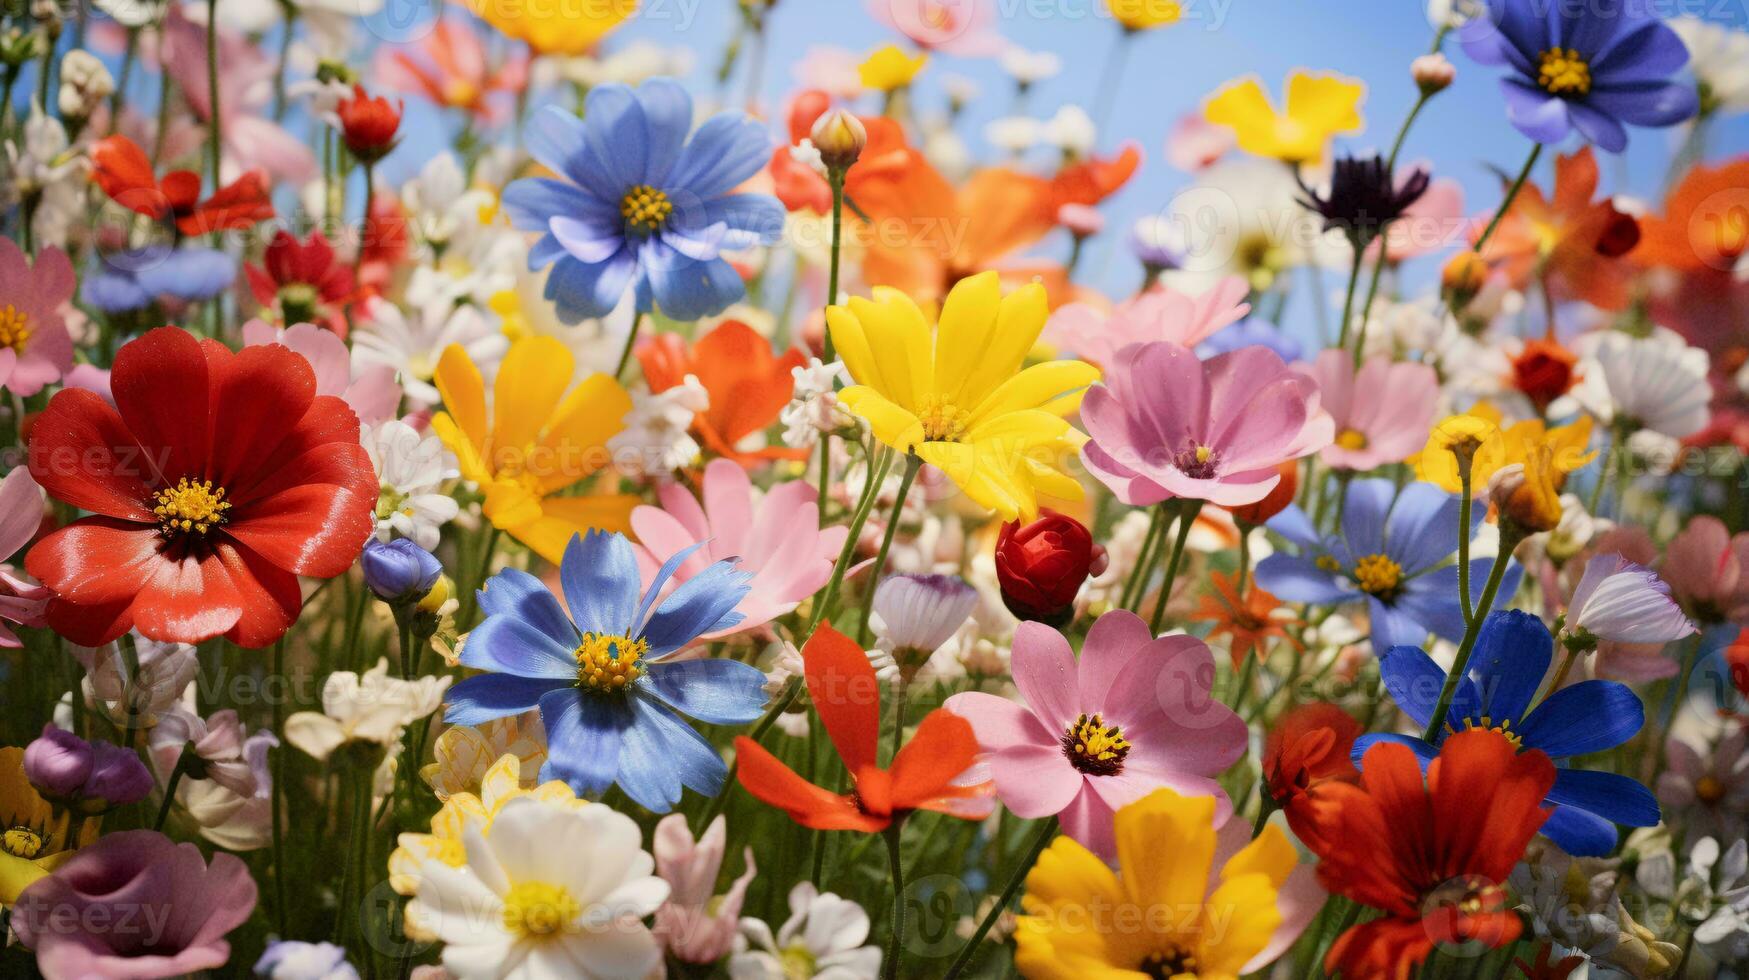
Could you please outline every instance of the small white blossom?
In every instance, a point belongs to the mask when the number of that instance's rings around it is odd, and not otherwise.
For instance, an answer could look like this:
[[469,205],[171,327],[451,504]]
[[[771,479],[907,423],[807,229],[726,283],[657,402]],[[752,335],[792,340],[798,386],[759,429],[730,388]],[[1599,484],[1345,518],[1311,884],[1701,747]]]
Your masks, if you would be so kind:
[[423,435],[401,420],[388,420],[375,427],[363,426],[360,439],[377,473],[380,493],[375,512],[378,538],[386,541],[395,533],[410,538],[427,551],[437,548],[441,527],[458,516],[459,505],[453,497],[440,491],[440,486],[454,465],[440,439],[434,435]]
[[695,375],[687,374],[681,384],[657,393],[633,393],[633,409],[624,418],[625,429],[608,440],[608,447],[622,468],[649,475],[665,474],[687,465],[698,457],[701,449],[689,432],[695,416],[709,407],[709,395]]
[[793,448],[809,448],[817,443],[820,433],[832,431],[851,423],[851,416],[838,404],[835,384],[848,378],[845,366],[840,360],[825,365],[819,358],[810,357],[808,365],[791,368],[794,385],[791,402],[780,411],[780,420],[785,427],[783,438],[784,444]]

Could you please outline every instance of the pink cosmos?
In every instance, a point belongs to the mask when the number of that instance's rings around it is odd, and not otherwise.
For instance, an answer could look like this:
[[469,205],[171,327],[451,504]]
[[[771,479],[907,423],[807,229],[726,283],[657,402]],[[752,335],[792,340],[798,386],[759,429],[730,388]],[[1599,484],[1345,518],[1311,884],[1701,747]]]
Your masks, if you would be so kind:
[[[1467,245],[1474,221],[1465,213],[1462,183],[1450,178],[1439,178],[1432,181],[1423,195],[1412,204],[1386,229],[1383,240],[1388,262],[1395,263],[1459,245]],[[1376,258],[1379,244],[1371,245],[1371,255]]]
[[1663,644],[1695,633],[1696,629],[1672,598],[1670,587],[1654,571],[1614,553],[1591,556],[1568,605],[1564,631],[1588,633],[1602,641],[1632,644]]
[[[18,466],[0,480],[0,562],[21,551],[39,530],[44,514],[42,491],[32,478],[27,467]],[[13,623],[30,627],[45,626],[44,611],[52,594],[9,564],[0,564],[0,648],[18,649],[22,642],[6,624]]]
[[332,395],[342,398],[357,414],[362,425],[375,425],[395,417],[401,400],[402,390],[393,367],[380,364],[366,365],[355,372],[350,350],[337,334],[313,324],[296,324],[282,330],[257,318],[243,325],[244,346],[280,343],[305,358],[316,373],[317,395]]
[[[250,918],[258,898],[257,887],[243,862],[232,854],[216,853],[208,865],[196,844],[175,842],[153,830],[132,830],[106,834],[71,857],[52,874],[31,884],[20,896],[10,921],[22,945],[36,951],[38,968],[48,977],[158,978],[187,974],[225,965],[231,953],[225,935]],[[111,928],[68,927],[68,923],[109,923]],[[114,928],[125,921],[137,924],[135,929]]]
[[651,841],[658,875],[670,884],[669,898],[655,913],[653,931],[673,957],[689,964],[712,964],[732,951],[746,891],[757,870],[751,846],[744,850],[745,870],[720,897],[713,893],[725,852],[726,818],[717,816],[696,843],[682,814],[671,814],[658,822]]
[[1090,471],[1127,505],[1148,506],[1176,496],[1234,507],[1262,500],[1279,481],[1278,464],[1321,450],[1332,442],[1335,425],[1321,407],[1316,382],[1289,367],[1269,349],[1254,345],[1200,361],[1190,349],[1167,341],[1123,347],[1106,370],[1103,382],[1087,392],[1080,414],[1090,436],[1080,455]]
[[1201,112],[1191,112],[1180,117],[1167,136],[1165,155],[1168,162],[1179,170],[1189,173],[1197,173],[1215,163],[1236,146],[1236,141],[1232,128],[1210,123]]
[[640,542],[636,554],[646,584],[664,561],[697,542],[707,542],[682,563],[671,579],[678,587],[720,559],[738,559],[738,570],[752,574],[749,592],[735,609],[745,617],[739,624],[723,632],[703,634],[706,639],[753,629],[785,614],[825,585],[848,532],[843,525],[820,529],[815,489],[803,480],[777,484],[758,497],[745,470],[731,460],[715,459],[704,469],[702,502],[680,484],[667,484],[657,490],[662,507],[640,506],[633,510],[630,523]]
[[884,25],[899,32],[921,48],[963,57],[989,57],[1000,53],[1006,45],[994,27],[997,10],[993,0],[868,0],[867,6],[872,16]]
[[1732,536],[1719,518],[1708,515],[1694,517],[1669,543],[1659,571],[1677,599],[1693,619],[1704,624],[1728,621],[1749,626],[1749,531]]
[[[1215,779],[1245,752],[1248,728],[1235,713],[1209,696],[1214,670],[1211,651],[1201,640],[1180,634],[1155,639],[1141,618],[1120,609],[1103,615],[1091,626],[1078,661],[1065,637],[1040,623],[1021,622],[1014,636],[1011,670],[1023,704],[980,692],[956,693],[944,705],[971,724],[994,780],[997,797],[1018,816],[1030,819],[1057,815],[1066,833],[1103,857],[1115,856],[1114,817],[1117,809],[1164,785],[1186,795],[1210,795],[1217,800],[1217,823],[1232,813],[1232,805]],[[1096,758],[1077,748],[1100,735],[1122,738],[1123,747]]]
[[[225,81],[220,101],[221,175],[228,182],[247,170],[264,169],[275,181],[300,186],[316,176],[314,155],[306,144],[263,113],[271,104],[276,63],[246,37],[220,27],[217,39],[219,75]],[[163,24],[164,65],[196,117],[207,122],[212,116],[207,70],[207,33],[206,26],[192,22],[173,5]]]
[[1436,371],[1424,364],[1393,361],[1385,355],[1372,356],[1356,372],[1350,351],[1331,349],[1320,352],[1309,372],[1318,385],[1320,404],[1331,415],[1335,430],[1334,441],[1320,451],[1320,458],[1333,468],[1366,472],[1389,463],[1401,462],[1423,447],[1440,392]]
[[1065,304],[1052,314],[1041,337],[1045,342],[1074,353],[1080,358],[1102,366],[1114,365],[1119,349],[1133,343],[1165,341],[1193,348],[1221,329],[1243,318],[1251,309],[1243,300],[1249,291],[1244,279],[1235,276],[1222,279],[1196,296],[1158,285],[1119,303],[1107,314],[1082,301]]
[[43,248],[33,264],[12,239],[0,239],[0,385],[24,398],[37,394],[44,386],[61,378],[73,365],[73,344],[61,311],[71,297],[76,282],[72,265],[63,251],[53,247]]

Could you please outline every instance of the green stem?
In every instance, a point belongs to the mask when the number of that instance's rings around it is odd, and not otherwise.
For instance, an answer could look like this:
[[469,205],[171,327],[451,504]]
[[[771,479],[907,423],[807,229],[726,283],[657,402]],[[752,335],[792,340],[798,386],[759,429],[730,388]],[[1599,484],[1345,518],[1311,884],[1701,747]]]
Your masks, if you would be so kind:
[[1235,594],[1240,602],[1243,603],[1248,586],[1251,558],[1249,539],[1254,526],[1244,521],[1236,522],[1239,534],[1238,565]]
[[810,636],[819,623],[825,619],[835,599],[854,553],[854,549],[882,485],[890,469],[892,458],[891,453],[884,453],[877,467],[871,459],[867,480],[851,521],[847,535],[826,587],[819,595],[818,603],[811,616],[807,632]]
[[[760,742],[764,736],[773,726],[780,715],[789,708],[803,688],[800,676],[790,677],[784,693],[772,703],[747,736],[755,742]],[[726,807],[729,787],[734,783],[739,760],[731,763],[722,788],[712,799],[694,833],[701,834]]]
[[206,48],[209,101],[209,137],[208,158],[212,193],[220,188],[222,126],[219,76],[217,31],[219,22],[216,15],[219,0],[207,0]]
[[901,520],[903,507],[922,462],[920,457],[907,453],[906,465],[888,523],[873,566],[870,571],[870,578],[861,607],[861,617],[858,627],[858,644],[866,642],[867,624],[872,608],[873,598],[883,573],[890,548]]
[[1386,172],[1394,175],[1394,168],[1411,126],[1416,120],[1429,98],[1429,93],[1422,92],[1406,117],[1396,137],[1386,163]]
[[972,935],[962,947],[946,974],[944,980],[954,980],[964,972],[979,949],[981,944],[1000,915],[1009,905],[1025,878],[1053,837],[1058,828],[1058,818],[1052,817],[1042,825],[1025,858],[1015,867],[1002,891],[985,915]]
[[190,746],[185,744],[168,779],[161,804],[153,828],[161,833],[170,812],[178,787],[188,768],[187,759],[191,752]]
[[1533,147],[1524,164],[1489,223],[1473,245],[1472,251],[1480,253],[1497,228],[1513,202],[1522,189],[1540,156],[1543,149],[1542,143],[1533,143]]
[[1346,287],[1342,315],[1339,325],[1337,345],[1338,349],[1345,349],[1348,345],[1351,326],[1353,305],[1366,251],[1365,244],[1353,239],[1352,243],[1354,255]]
[[[845,173],[846,168],[828,168],[827,178],[832,192],[831,245],[826,303],[827,308],[837,303],[840,272],[840,262]],[[834,344],[829,326],[825,331],[823,343],[823,363],[831,363],[835,357]]]
[[1499,550],[1477,605],[1474,616],[1469,622],[1443,686],[1438,700],[1423,734],[1424,740],[1432,743],[1444,725],[1459,682],[1466,675],[1468,662],[1488,613],[1493,604],[1506,569],[1511,561],[1513,551],[1523,535],[1508,524],[1501,529]]
[[1458,573],[1460,597],[1464,619],[1467,625],[1474,618],[1471,592],[1469,555],[1471,544],[1471,527],[1473,506],[1470,464],[1468,459],[1459,457],[1458,464],[1461,496],[1460,500],[1458,554]]
[[1150,632],[1156,636],[1160,633],[1169,599],[1183,560],[1187,539],[1203,504],[1202,500],[1194,500],[1181,509],[1176,539],[1160,595],[1150,622]]
[[1151,509],[1149,525],[1130,575],[1120,595],[1119,607],[1131,611],[1141,596],[1145,581],[1151,572],[1160,538],[1169,524],[1166,514],[1167,503],[1163,502]]
[[898,964],[904,927],[905,894],[900,841],[903,820],[895,819],[882,833],[887,848],[893,893],[891,932],[883,965],[883,977],[887,980],[896,980],[898,973]]
[[1259,812],[1254,822],[1251,836],[1254,840],[1260,835],[1270,816],[1278,807],[1274,799],[1260,782],[1259,796],[1260,800]]
[[631,360],[635,344],[646,313],[640,310],[635,315],[617,364],[614,376],[617,379],[623,379],[626,370]]
[[902,676],[894,689],[894,725],[891,737],[891,752],[888,763],[890,767],[900,750],[905,722],[906,708],[906,697],[908,685]]
[[1370,322],[1370,314],[1376,298],[1383,270],[1386,264],[1385,258],[1385,240],[1382,233],[1377,239],[1380,247],[1378,258],[1374,263],[1366,296],[1359,314],[1360,323],[1353,352],[1353,366],[1358,373],[1363,360],[1368,327]]

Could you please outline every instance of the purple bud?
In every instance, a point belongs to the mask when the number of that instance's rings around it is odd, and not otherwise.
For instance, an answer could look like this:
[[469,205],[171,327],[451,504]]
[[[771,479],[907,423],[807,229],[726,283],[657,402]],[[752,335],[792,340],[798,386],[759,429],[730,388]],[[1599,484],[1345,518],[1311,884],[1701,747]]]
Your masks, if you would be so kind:
[[23,755],[24,771],[29,782],[44,797],[53,800],[71,800],[76,798],[92,773],[94,760],[93,747],[75,734],[58,728],[51,724],[45,726],[41,735],[27,746]]
[[47,799],[87,814],[96,814],[144,799],[154,789],[154,779],[134,751],[100,740],[89,742],[72,733],[50,725],[26,747],[23,760],[26,775],[32,786]]
[[390,542],[368,541],[360,558],[365,582],[375,595],[387,602],[416,602],[430,591],[442,572],[441,564],[433,555],[409,539],[401,538]]
[[91,810],[95,803],[101,811],[142,800],[154,789],[154,779],[136,752],[102,741],[92,742],[93,758],[92,772],[83,789],[84,809]]

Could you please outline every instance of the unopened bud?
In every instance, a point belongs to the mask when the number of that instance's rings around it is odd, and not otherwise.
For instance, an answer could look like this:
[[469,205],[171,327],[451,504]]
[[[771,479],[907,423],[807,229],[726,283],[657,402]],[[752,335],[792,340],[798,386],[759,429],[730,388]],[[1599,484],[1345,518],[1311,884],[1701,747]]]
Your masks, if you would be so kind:
[[1450,86],[1454,80],[1456,71],[1455,66],[1441,53],[1436,52],[1416,57],[1411,64],[1411,76],[1423,95],[1432,95]]
[[1487,262],[1475,251],[1465,250],[1457,253],[1446,264],[1442,273],[1442,289],[1448,304],[1452,310],[1463,310],[1486,284],[1489,272]]
[[821,115],[815,122],[810,133],[810,139],[819,152],[822,160],[829,169],[841,170],[849,167],[858,159],[867,141],[867,131],[863,124],[852,114],[841,109],[832,109]]
[[1525,463],[1506,466],[1495,473],[1488,485],[1489,500],[1496,507],[1501,519],[1503,534],[1509,525],[1523,535],[1552,530],[1558,526],[1562,517],[1562,509],[1552,465],[1552,452],[1544,445],[1532,452]]

